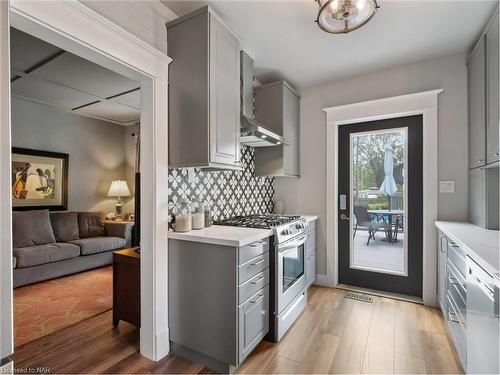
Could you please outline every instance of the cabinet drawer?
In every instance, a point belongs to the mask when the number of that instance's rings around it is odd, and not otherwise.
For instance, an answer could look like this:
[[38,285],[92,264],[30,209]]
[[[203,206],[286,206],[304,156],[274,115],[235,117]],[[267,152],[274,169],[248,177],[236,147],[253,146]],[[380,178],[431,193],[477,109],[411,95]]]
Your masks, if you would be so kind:
[[239,263],[240,265],[264,253],[269,251],[269,238],[264,239],[239,248]]
[[256,275],[238,287],[239,293],[239,304],[243,303],[258,291],[260,290],[269,283],[269,269],[267,268],[262,272]]
[[239,361],[241,363],[269,331],[269,287],[267,284],[265,287],[253,295],[251,297],[247,302],[240,306],[239,311]]
[[448,242],[448,261],[451,262],[458,272],[461,274],[462,278],[465,278],[467,268],[466,263],[465,253],[455,244],[452,242]]
[[307,232],[306,242],[305,246],[306,250],[306,254],[310,254],[314,251],[316,250],[316,232],[314,231],[312,232]]
[[449,330],[456,349],[459,355],[463,368],[466,368],[466,350],[467,346],[466,337],[466,331],[463,324],[449,295],[448,294],[447,303],[447,312],[446,319]]
[[269,252],[267,252],[254,258],[239,266],[239,284],[241,284],[248,280],[265,269],[269,267]]

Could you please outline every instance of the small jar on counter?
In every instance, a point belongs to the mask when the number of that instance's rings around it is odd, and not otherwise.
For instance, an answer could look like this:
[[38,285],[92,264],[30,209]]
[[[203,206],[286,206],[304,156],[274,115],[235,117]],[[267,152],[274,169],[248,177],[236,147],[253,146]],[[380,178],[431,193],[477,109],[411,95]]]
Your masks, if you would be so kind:
[[210,227],[213,223],[213,221],[211,213],[211,209],[208,203],[205,206],[205,227]]
[[192,219],[192,228],[196,230],[205,228],[205,210],[203,205],[201,201],[199,200],[194,200],[193,202]]
[[192,230],[192,209],[191,202],[183,197],[176,203],[175,208],[175,221],[173,224],[173,229],[177,232],[188,232]]

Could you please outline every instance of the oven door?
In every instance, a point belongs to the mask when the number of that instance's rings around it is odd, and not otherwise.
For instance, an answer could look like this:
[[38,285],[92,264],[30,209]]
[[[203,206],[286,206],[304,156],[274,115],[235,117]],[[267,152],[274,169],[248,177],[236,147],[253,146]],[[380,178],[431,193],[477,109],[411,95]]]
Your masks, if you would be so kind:
[[277,288],[277,313],[280,314],[306,286],[305,273],[305,249],[306,233],[297,238],[278,245],[277,250],[278,250],[275,280]]

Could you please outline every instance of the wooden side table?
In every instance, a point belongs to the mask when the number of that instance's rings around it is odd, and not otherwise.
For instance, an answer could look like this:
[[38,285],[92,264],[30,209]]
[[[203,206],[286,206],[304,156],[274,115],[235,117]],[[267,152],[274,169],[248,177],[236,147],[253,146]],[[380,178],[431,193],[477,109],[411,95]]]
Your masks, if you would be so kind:
[[113,326],[117,327],[121,319],[140,328],[140,253],[136,251],[140,248],[130,248],[128,249],[120,250],[113,252]]

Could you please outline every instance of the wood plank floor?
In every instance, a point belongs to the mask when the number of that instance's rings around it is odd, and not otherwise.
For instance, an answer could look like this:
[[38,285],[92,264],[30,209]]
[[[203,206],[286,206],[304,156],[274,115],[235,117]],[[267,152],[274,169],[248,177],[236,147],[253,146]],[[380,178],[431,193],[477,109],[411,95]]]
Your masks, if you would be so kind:
[[[412,303],[376,297],[372,304],[344,298],[344,291],[313,286],[309,291],[308,307],[279,344],[263,341],[240,367],[237,373],[376,373],[380,374],[403,373],[411,374],[420,373],[463,373],[450,340],[447,335],[445,323],[439,310]],[[176,356],[168,356],[156,364],[138,354],[139,343],[138,330],[131,325],[121,322],[119,329],[111,326],[111,312],[107,312],[17,348],[13,359],[19,372],[39,368],[38,372],[49,371],[53,373],[211,373],[210,369]]]

